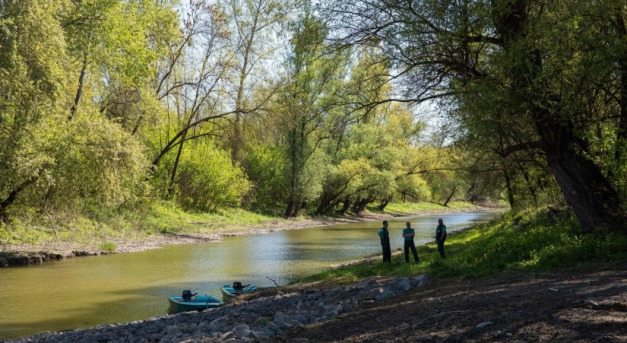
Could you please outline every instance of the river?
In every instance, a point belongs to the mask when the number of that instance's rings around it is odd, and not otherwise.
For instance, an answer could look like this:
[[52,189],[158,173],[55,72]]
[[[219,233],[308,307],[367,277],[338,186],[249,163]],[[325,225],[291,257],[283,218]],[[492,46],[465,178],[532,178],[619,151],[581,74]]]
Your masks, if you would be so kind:
[[[263,287],[275,285],[268,277],[283,285],[294,278],[326,270],[332,265],[356,259],[379,252],[380,248],[377,232],[381,225],[380,221],[333,225],[226,238],[220,242],[169,246],[159,249],[133,253],[68,259],[39,266],[0,268],[0,339],[24,336],[46,331],[56,331],[91,327],[106,323],[122,323],[166,314],[168,306],[167,296],[178,295],[185,289],[220,297],[219,287],[237,280]],[[390,219],[390,236],[393,249],[404,246],[401,233],[405,221],[410,220],[416,231],[416,246],[432,241],[438,217],[443,218],[449,232],[494,218],[496,212],[466,212]],[[419,254],[424,250],[418,247]]]

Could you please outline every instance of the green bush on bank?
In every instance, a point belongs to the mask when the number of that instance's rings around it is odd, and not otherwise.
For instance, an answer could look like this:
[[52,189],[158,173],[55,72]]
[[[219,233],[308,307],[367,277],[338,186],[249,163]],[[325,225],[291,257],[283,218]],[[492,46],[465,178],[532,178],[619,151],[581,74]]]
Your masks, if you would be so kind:
[[[412,214],[420,212],[439,211],[443,212],[447,211],[456,210],[471,209],[476,208],[476,205],[468,202],[460,201],[455,201],[449,202],[448,206],[432,202],[422,201],[420,202],[396,202],[388,204],[385,208],[384,212],[406,214]],[[374,206],[369,206],[368,209],[373,212],[381,212]]]
[[489,223],[449,236],[445,248],[448,259],[440,259],[435,244],[418,247],[421,264],[405,264],[403,254],[394,256],[391,265],[382,263],[377,260],[344,267],[324,272],[298,281],[305,282],[332,279],[338,283],[353,282],[367,277],[380,276],[409,276],[426,273],[434,277],[474,277],[492,275],[508,271],[547,271],[558,268],[568,268],[594,263],[627,261],[627,237],[614,233],[585,235],[580,233],[576,218],[568,212],[553,214],[549,212],[526,214],[518,214],[508,213]]

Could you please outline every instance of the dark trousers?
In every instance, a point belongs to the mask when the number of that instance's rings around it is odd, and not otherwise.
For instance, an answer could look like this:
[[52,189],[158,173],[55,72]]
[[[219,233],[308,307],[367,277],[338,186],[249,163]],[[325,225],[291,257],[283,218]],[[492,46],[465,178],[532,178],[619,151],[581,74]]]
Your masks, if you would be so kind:
[[387,245],[382,245],[383,257],[383,262],[391,262],[391,249],[389,244]]
[[408,264],[409,262],[409,250],[410,248],[412,252],[414,257],[415,262],[418,263],[419,259],[415,245],[413,240],[406,240],[404,244],[404,250],[405,260]]
[[445,258],[444,244],[445,240],[437,240],[436,243],[437,243],[438,251],[441,257],[444,258]]

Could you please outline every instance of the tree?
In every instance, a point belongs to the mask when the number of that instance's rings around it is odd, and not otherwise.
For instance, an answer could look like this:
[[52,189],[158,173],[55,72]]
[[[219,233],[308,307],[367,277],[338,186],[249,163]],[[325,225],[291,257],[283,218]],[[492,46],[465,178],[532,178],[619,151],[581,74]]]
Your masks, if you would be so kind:
[[[584,231],[589,232],[598,226],[618,228],[623,218],[620,209],[625,200],[619,198],[615,185],[603,174],[601,166],[590,158],[591,141],[585,132],[586,123],[595,123],[617,136],[622,122],[606,116],[589,116],[571,106],[573,99],[589,98],[586,94],[591,89],[602,89],[587,75],[596,74],[597,64],[584,63],[577,57],[588,54],[579,44],[583,36],[571,34],[576,30],[585,30],[588,35],[610,30],[604,18],[612,18],[614,35],[618,37],[624,21],[624,7],[617,1],[563,3],[538,0],[466,1],[439,2],[433,1],[371,1],[334,2],[329,10],[337,16],[338,32],[349,32],[342,40],[351,44],[360,43],[382,48],[406,82],[406,97],[396,100],[416,103],[433,99],[447,99],[452,108],[464,110],[450,112],[464,121],[484,114],[464,107],[477,92],[491,92],[503,100],[495,104],[502,115],[495,121],[504,127],[521,118],[531,124],[532,135],[521,133],[515,135],[538,140],[520,142],[519,147],[540,148],[551,172],[582,225]],[[609,75],[620,74],[625,55],[624,51],[605,55],[605,67]],[[623,86],[620,82],[606,83],[614,94],[619,94]],[[616,108],[620,108],[620,97],[616,97]],[[588,21],[582,29],[583,17]],[[604,12],[607,16],[591,15]]]
[[285,217],[297,216],[306,203],[320,195],[323,174],[324,157],[319,148],[320,144],[329,137],[324,129],[327,117],[334,107],[333,100],[339,91],[346,59],[344,55],[327,51],[324,42],[327,32],[323,23],[308,11],[296,22],[292,42],[292,51],[289,57],[287,71],[288,81],[280,91],[278,100],[286,133],[285,142],[288,159],[287,179],[289,184]]
[[[242,161],[241,150],[245,146],[243,128],[245,124],[246,114],[251,114],[249,110],[253,108],[260,108],[268,101],[270,97],[253,97],[256,90],[262,87],[269,88],[272,73],[266,72],[273,68],[270,61],[278,57],[276,52],[280,49],[276,42],[276,37],[290,10],[290,4],[274,0],[227,0],[223,6],[224,10],[230,21],[230,36],[234,57],[234,71],[231,89],[233,113],[230,123],[232,129],[228,134],[230,142],[229,146],[231,151],[232,160],[234,164]],[[256,100],[261,102],[256,104],[250,104]]]
[[54,121],[55,111],[65,104],[63,94],[65,89],[63,61],[67,60],[64,32],[59,22],[55,17],[57,12],[68,3],[60,1],[51,5],[35,0],[25,1],[4,1],[0,3],[0,220],[7,221],[7,209],[14,204],[17,198],[36,183],[47,178],[47,169],[54,162],[45,152],[46,145],[43,138],[48,122]]

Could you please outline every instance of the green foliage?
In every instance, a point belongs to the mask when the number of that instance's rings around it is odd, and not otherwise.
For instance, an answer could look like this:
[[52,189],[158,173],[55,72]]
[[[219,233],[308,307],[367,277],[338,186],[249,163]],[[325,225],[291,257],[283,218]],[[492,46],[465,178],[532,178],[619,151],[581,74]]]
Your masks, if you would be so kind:
[[136,196],[141,196],[142,186],[148,165],[139,142],[134,139],[118,125],[110,122],[98,116],[85,116],[81,115],[76,117],[51,140],[55,165],[49,181],[50,187],[46,190],[48,201],[61,205],[65,203],[79,203],[85,201],[96,203],[102,206],[118,206],[125,202],[134,200]]
[[627,257],[624,251],[627,241],[626,237],[618,234],[598,235],[581,234],[577,220],[571,215],[554,217],[549,211],[536,217],[509,214],[499,222],[484,226],[453,236],[447,250],[456,257],[443,261],[439,261],[428,266],[433,274],[443,276],[471,276],[488,275],[513,270],[550,270],[556,268],[573,267],[589,263],[624,261]]
[[286,168],[287,161],[281,148],[258,146],[249,148],[246,161],[244,165],[246,173],[249,177],[252,184],[251,190],[249,195],[251,203],[255,203],[264,206],[280,204],[284,197],[282,190],[287,188],[287,183],[284,172]]
[[[450,202],[446,207],[439,203],[427,202],[393,202],[387,205],[384,212],[402,214],[411,214],[429,212],[441,212],[453,210],[469,210],[477,207],[476,206],[467,202],[456,201]],[[377,208],[370,208],[371,211],[377,212]]]
[[100,250],[102,251],[113,252],[115,251],[117,247],[115,243],[110,241],[106,241],[108,242],[103,242],[100,246]]
[[237,165],[233,166],[229,156],[225,151],[220,150],[210,143],[199,143],[185,150],[181,157],[180,171],[177,176],[176,184],[177,188],[176,197],[179,203],[186,209],[202,211],[214,211],[222,207],[234,207],[239,206],[242,199],[250,188],[250,184],[241,168]]
[[300,280],[302,282],[332,279],[337,282],[354,282],[363,278],[377,276],[409,276],[425,273],[435,277],[474,277],[490,275],[513,271],[549,271],[559,268],[570,268],[598,263],[615,263],[627,261],[627,236],[615,233],[603,234],[581,234],[576,218],[569,212],[556,213],[545,211],[528,214],[508,212],[501,218],[459,233],[449,235],[445,245],[447,259],[441,259],[434,243],[418,247],[421,263],[408,265],[404,261],[401,255],[393,256],[392,264],[385,264],[377,260],[335,269]]

